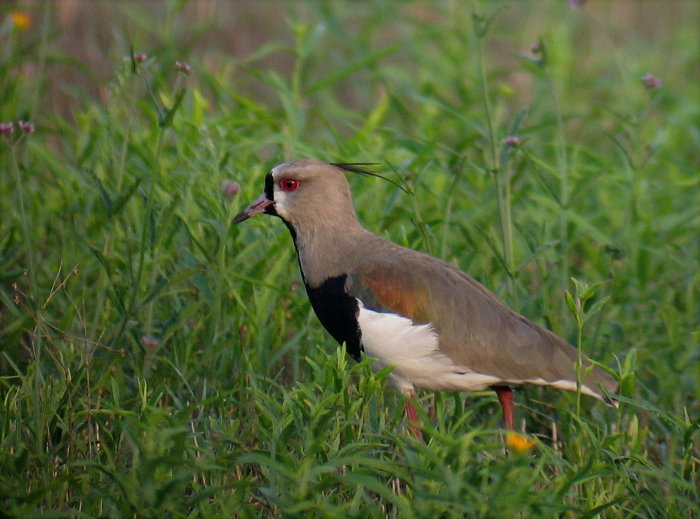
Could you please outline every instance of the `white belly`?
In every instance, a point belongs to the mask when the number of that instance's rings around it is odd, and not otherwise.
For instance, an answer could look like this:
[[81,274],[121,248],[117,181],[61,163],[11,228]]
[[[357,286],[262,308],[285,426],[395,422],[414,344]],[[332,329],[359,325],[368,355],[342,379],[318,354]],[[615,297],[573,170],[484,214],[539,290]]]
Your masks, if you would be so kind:
[[440,351],[438,337],[431,325],[415,325],[410,319],[389,313],[380,313],[365,308],[358,299],[360,309],[358,319],[363,349],[367,355],[378,359],[374,364],[375,369],[381,369],[387,366],[395,366],[389,377],[398,389],[407,394],[413,393],[415,387],[432,390],[445,390],[450,391],[461,390],[472,391],[484,389],[503,381],[496,377],[475,372],[467,367],[456,364],[446,355]]

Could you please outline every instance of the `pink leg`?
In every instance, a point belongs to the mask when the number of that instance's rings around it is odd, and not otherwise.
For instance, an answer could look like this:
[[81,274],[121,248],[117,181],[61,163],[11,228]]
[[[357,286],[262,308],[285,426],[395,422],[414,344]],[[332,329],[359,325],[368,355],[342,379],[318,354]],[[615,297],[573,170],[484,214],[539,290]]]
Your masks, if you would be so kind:
[[407,398],[405,402],[405,411],[407,419],[408,420],[411,432],[416,438],[423,442],[424,440],[422,433],[418,427],[419,421],[418,415],[416,410],[413,404],[414,395],[407,395]]
[[509,430],[513,430],[513,400],[514,402],[513,392],[511,388],[507,386],[491,386],[496,391],[499,402],[502,408],[504,427]]

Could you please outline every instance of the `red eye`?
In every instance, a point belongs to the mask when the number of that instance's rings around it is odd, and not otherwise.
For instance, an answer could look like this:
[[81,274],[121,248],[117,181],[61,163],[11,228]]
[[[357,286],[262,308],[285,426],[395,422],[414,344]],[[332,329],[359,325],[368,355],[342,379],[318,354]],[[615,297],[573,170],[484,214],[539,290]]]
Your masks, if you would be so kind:
[[279,181],[279,185],[282,190],[286,192],[293,192],[299,187],[300,183],[298,180],[291,178],[286,178]]

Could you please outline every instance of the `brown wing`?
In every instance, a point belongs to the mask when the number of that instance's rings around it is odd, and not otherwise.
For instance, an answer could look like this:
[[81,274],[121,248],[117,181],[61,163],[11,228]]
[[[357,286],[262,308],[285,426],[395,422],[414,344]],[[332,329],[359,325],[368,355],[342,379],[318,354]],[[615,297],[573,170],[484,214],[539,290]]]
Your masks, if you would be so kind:
[[[383,312],[392,312],[411,319],[416,323],[431,323],[439,335],[440,349],[456,363],[480,372],[513,382],[539,379],[551,383],[561,380],[575,381],[576,349],[564,340],[509,309],[494,294],[470,277],[446,263],[426,255],[396,246],[389,257],[380,258],[374,257],[360,265],[348,280],[347,288],[350,294],[360,299],[366,307]],[[586,384],[597,393],[599,383],[612,391],[616,391],[617,384],[609,374],[595,367],[587,377]],[[583,363],[591,365],[587,358]]]

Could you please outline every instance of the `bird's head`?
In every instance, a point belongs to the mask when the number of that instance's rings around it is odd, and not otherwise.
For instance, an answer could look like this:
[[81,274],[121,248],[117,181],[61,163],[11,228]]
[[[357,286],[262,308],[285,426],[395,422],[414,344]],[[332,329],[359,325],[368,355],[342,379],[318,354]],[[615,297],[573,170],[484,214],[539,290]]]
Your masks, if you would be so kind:
[[316,160],[304,159],[281,164],[272,169],[266,176],[264,193],[233,218],[232,224],[237,224],[257,214],[266,214],[280,217],[294,230],[304,227],[322,226],[330,221],[336,222],[341,225],[345,222],[355,222],[356,218],[352,204],[349,186],[343,171],[345,165],[335,165]]

